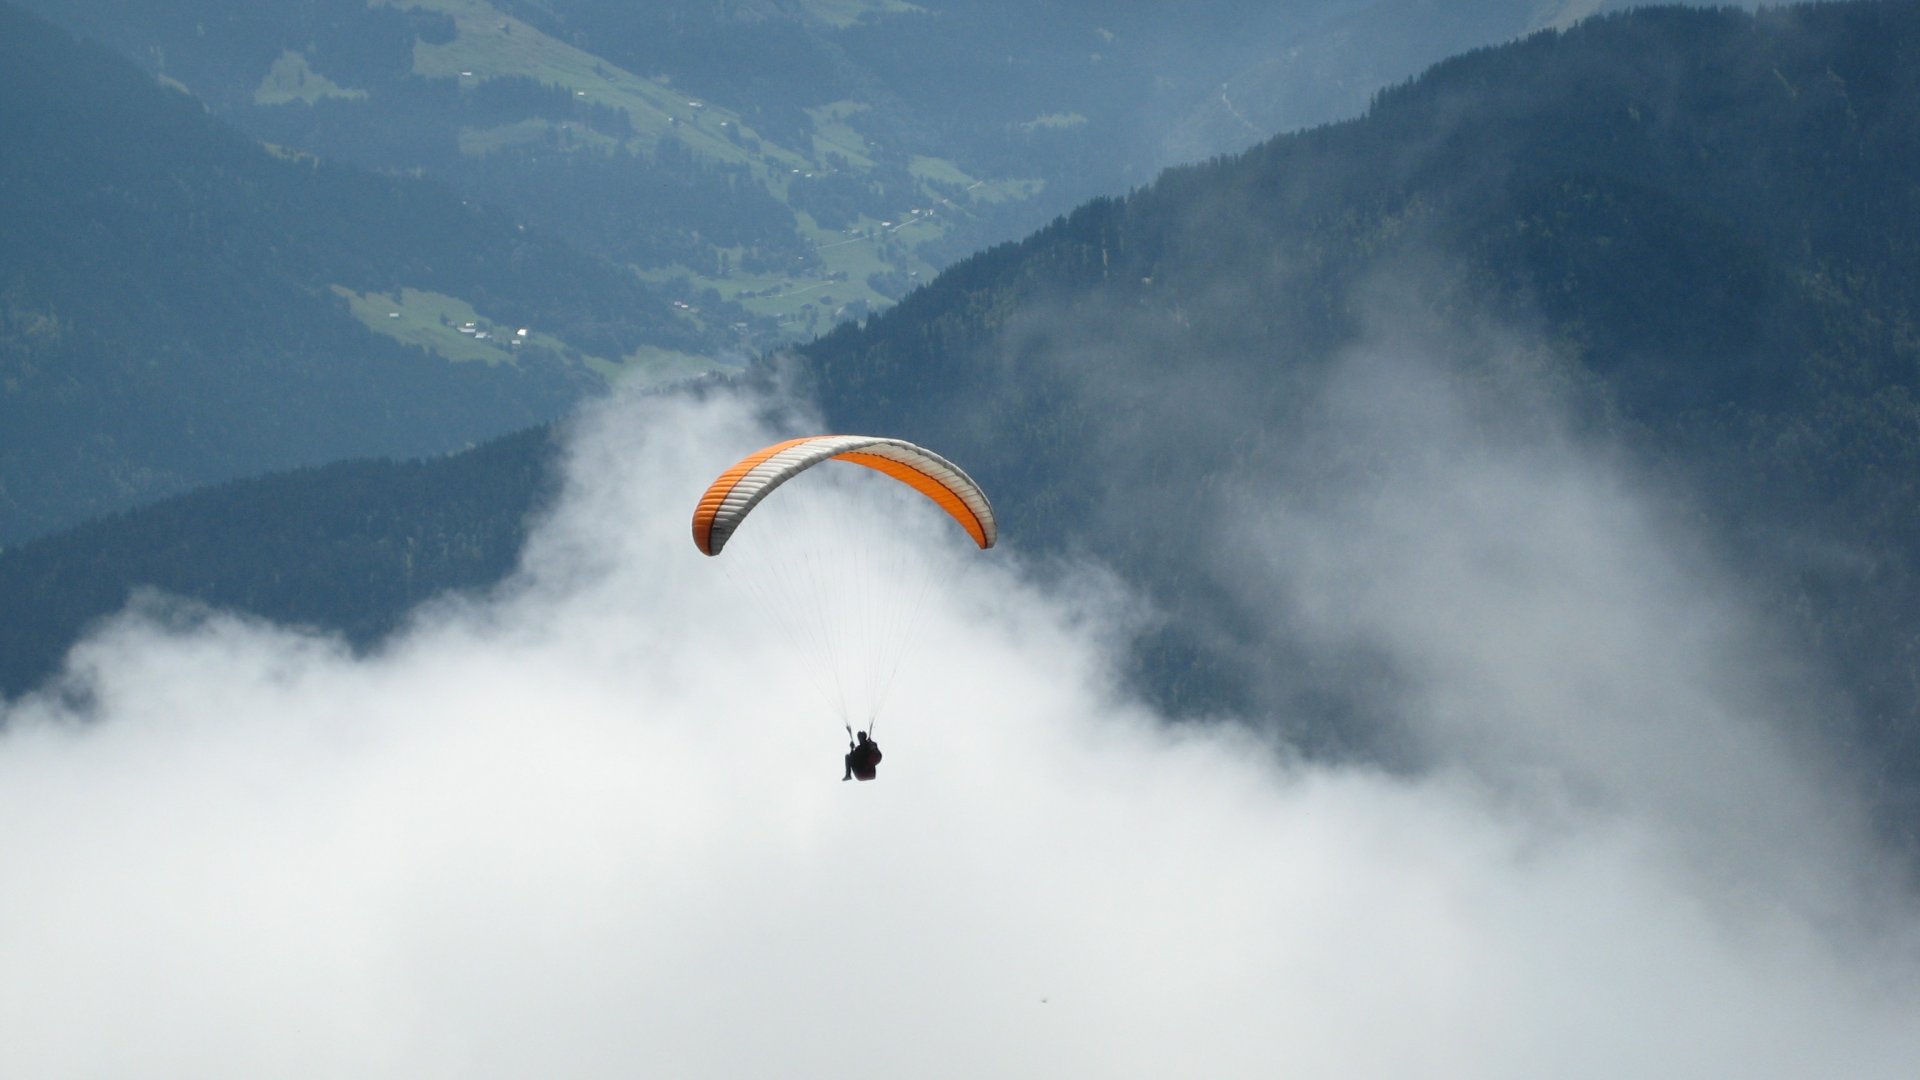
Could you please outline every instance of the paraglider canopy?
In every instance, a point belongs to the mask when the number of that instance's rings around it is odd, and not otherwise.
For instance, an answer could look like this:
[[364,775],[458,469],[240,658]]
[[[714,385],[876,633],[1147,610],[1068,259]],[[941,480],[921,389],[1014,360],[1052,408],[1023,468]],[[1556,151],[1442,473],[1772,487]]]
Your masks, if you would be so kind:
[[[694,543],[704,555],[719,556],[751,513],[763,513],[764,543],[757,536],[717,563],[716,570],[756,604],[757,613],[776,625],[789,648],[790,671],[815,689],[851,734],[856,718],[871,733],[904,660],[915,644],[920,616],[936,582],[952,582],[955,565],[946,547],[960,545],[949,529],[944,538],[925,533],[923,517],[943,526],[936,514],[849,514],[847,503],[829,497],[836,487],[829,476],[802,482],[794,494],[764,505],[772,491],[825,461],[845,461],[898,482],[877,482],[880,504],[890,509],[926,509],[912,491],[939,507],[980,550],[992,547],[998,538],[994,512],[984,492],[962,469],[935,453],[900,439],[853,435],[817,435],[783,441],[751,453],[720,473],[698,500],[691,523]],[[863,752],[848,755],[850,778],[865,770]],[[858,484],[860,470],[843,471]]]
[[998,535],[993,510],[983,491],[963,470],[938,454],[903,440],[873,436],[823,435],[792,439],[755,451],[726,470],[710,485],[697,504],[692,523],[694,544],[706,555],[717,556],[740,523],[767,495],[791,478],[829,459],[844,461],[874,469],[916,489],[953,517],[982,549],[993,547]]

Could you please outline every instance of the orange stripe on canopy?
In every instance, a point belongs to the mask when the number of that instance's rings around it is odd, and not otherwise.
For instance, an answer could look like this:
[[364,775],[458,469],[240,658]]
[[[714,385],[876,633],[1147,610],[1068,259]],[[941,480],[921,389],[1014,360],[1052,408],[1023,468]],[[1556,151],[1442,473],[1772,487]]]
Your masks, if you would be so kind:
[[900,461],[856,450],[837,455],[833,460],[844,461],[865,466],[883,473],[911,486],[933,501],[963,526],[978,545],[983,549],[991,546],[981,521],[953,489],[930,475]]
[[810,436],[787,440],[765,448],[743,459],[725,471],[710,485],[697,504],[692,523],[693,539],[700,551],[710,556],[714,554],[711,545],[711,535],[715,517],[726,497],[746,474],[772,456],[793,446],[812,441],[818,436]]

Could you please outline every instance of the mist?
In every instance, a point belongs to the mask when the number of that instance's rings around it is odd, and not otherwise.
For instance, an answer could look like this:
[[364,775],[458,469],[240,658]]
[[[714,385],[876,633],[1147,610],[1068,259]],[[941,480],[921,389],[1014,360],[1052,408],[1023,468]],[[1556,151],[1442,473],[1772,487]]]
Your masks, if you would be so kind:
[[571,427],[562,498],[533,531],[520,571],[492,593],[442,600],[370,655],[325,636],[148,596],[77,646],[61,679],[0,711],[0,1072],[18,1076],[1167,1076],[1910,1076],[1920,1064],[1920,922],[1842,784],[1793,733],[1804,702],[1732,589],[1634,478],[1552,419],[1521,430],[1494,424],[1410,343],[1378,340],[1336,364],[1315,403],[1326,430],[1387,447],[1360,483],[1293,498],[1242,476],[1209,554],[1244,573],[1246,602],[1309,647],[1368,650],[1393,674],[1372,698],[1421,750],[1415,768],[1326,762],[1298,751],[1270,716],[1172,723],[1126,690],[1124,650],[1145,605],[1096,564],[1036,575],[1010,521],[1002,548],[973,553],[935,510],[900,504],[852,476],[804,493],[936,581],[877,734],[888,754],[877,783],[841,784],[842,722],[802,685],[791,642],[691,546],[686,523],[700,489],[737,456],[778,437],[751,396],[622,397],[586,411]]

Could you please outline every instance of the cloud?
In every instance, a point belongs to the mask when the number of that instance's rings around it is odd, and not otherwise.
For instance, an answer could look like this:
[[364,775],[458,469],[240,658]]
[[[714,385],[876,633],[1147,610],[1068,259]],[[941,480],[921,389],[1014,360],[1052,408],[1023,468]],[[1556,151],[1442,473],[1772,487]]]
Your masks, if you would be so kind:
[[[1751,695],[1718,646],[1738,616],[1675,603],[1701,592],[1634,495],[1572,445],[1545,463],[1437,459],[1345,497],[1237,520],[1235,527],[1306,553],[1297,564],[1265,559],[1257,590],[1301,632],[1381,649],[1401,678],[1391,702],[1428,748],[1428,768],[1403,772],[1313,763],[1243,724],[1169,724],[1127,695],[1112,673],[1129,599],[1096,571],[1036,585],[1015,545],[971,560],[938,516],[888,504],[873,484],[819,484],[830,528],[859,531],[931,579],[915,650],[888,697],[879,783],[839,783],[840,721],[792,671],[793,642],[688,542],[687,508],[711,474],[766,439],[754,401],[618,400],[578,420],[563,499],[536,531],[520,574],[492,595],[438,604],[378,654],[356,657],[329,639],[151,600],[79,646],[63,685],[7,706],[0,764],[0,1065],[5,1075],[409,1076],[1911,1075],[1920,1060],[1920,981],[1909,901],[1865,872],[1873,852],[1838,811],[1820,843],[1742,844],[1736,873],[1700,864],[1750,814],[1760,829],[1837,799],[1770,734],[1746,734]],[[1326,400],[1374,401],[1380,371],[1356,360]],[[1527,539],[1487,548],[1485,524],[1525,510]],[[1378,423],[1463,423],[1427,396],[1417,412]],[[1787,888],[1809,872],[1830,888]]]
[[1427,766],[1452,765],[1507,787],[1529,783],[1550,794],[1657,818],[1710,858],[1785,886],[1782,866],[1817,893],[1863,862],[1864,810],[1840,776],[1818,729],[1833,722],[1815,669],[1772,638],[1704,544],[1677,519],[1686,501],[1673,493],[1663,496],[1626,460],[1578,430],[1514,342],[1489,345],[1495,371],[1472,374],[1434,361],[1418,342],[1389,337],[1366,342],[1334,368],[1310,406],[1293,458],[1349,462],[1293,499],[1252,482],[1230,496],[1254,508],[1226,538],[1228,549],[1249,553],[1236,572],[1268,588],[1254,603],[1287,614],[1287,630],[1326,651],[1363,650],[1385,660],[1376,702]]

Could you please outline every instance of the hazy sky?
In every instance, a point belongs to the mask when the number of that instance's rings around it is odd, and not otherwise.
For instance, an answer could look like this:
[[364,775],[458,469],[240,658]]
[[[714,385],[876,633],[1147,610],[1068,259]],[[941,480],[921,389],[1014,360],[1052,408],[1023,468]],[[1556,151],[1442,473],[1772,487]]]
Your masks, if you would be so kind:
[[1738,604],[1605,461],[1550,439],[1511,456],[1453,449],[1474,415],[1419,379],[1384,349],[1327,386],[1327,422],[1421,435],[1426,453],[1341,496],[1292,507],[1257,498],[1228,527],[1247,549],[1249,594],[1325,641],[1362,641],[1396,660],[1395,706],[1434,764],[1416,776],[1307,763],[1238,726],[1170,727],[1121,691],[1113,671],[1130,604],[1095,568],[1043,589],[1023,573],[1018,524],[1001,550],[971,554],[938,512],[871,499],[879,484],[823,482],[806,491],[844,525],[879,530],[938,584],[879,731],[887,756],[876,784],[841,784],[839,721],[784,661],[799,651],[690,544],[687,519],[696,494],[731,458],[771,438],[738,401],[617,400],[579,419],[563,503],[537,530],[521,573],[494,596],[435,608],[379,655],[353,659],[332,641],[229,617],[189,618],[159,602],[104,627],[77,651],[65,691],[11,703],[0,740],[0,1074],[19,1077],[1032,1076],[1911,1076],[1920,1071],[1920,923],[1908,896],[1883,882],[1845,793],[1770,731],[1795,699],[1740,673],[1763,658]]

